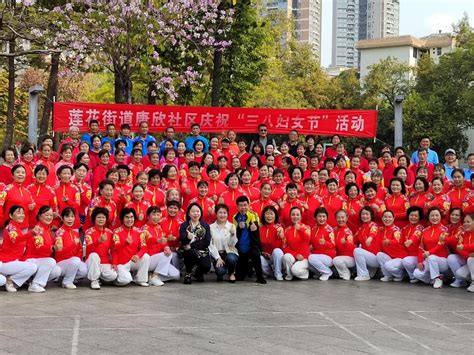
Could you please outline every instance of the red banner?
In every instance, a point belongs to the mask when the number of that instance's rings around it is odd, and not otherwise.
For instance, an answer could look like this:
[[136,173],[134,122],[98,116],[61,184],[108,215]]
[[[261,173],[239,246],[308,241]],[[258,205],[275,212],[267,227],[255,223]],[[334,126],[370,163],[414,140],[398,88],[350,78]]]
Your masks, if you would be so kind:
[[189,132],[193,123],[199,124],[202,132],[217,132],[231,130],[241,133],[257,133],[259,124],[263,123],[267,125],[271,134],[287,133],[292,130],[296,130],[302,134],[353,136],[363,138],[372,138],[376,136],[377,116],[377,110],[328,110],[294,109],[245,108],[213,107],[171,106],[115,104],[79,103],[69,102],[64,103],[56,102],[54,106],[53,117],[53,130],[57,132],[65,132],[72,126],[78,126],[81,131],[88,131],[88,122],[93,119],[98,120],[103,131],[107,124],[113,123],[118,127],[126,123],[131,126],[132,131],[137,131],[140,122],[148,122],[150,132],[163,132],[166,127],[173,126],[177,132]]

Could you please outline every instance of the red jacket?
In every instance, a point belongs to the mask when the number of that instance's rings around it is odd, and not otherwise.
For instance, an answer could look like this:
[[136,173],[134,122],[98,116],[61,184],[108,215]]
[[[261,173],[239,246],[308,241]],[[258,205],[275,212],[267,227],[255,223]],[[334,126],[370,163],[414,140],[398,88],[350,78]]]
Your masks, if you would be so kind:
[[285,188],[286,188],[286,184],[284,183],[280,183],[282,184],[273,184],[272,187],[272,192],[270,197],[273,201],[278,203],[279,200],[283,198],[286,193]]
[[27,239],[25,254],[23,260],[31,258],[42,258],[51,257],[53,252],[54,236],[49,226],[44,225],[42,222],[38,222],[33,231],[32,237]]
[[[179,247],[179,233],[180,225],[185,222],[177,216],[173,218],[168,216],[164,218],[160,221],[160,225],[164,233],[168,240],[168,244],[172,250],[173,250]],[[174,240],[170,240],[170,236],[174,238]]]
[[30,204],[34,203],[34,201],[29,190],[22,185],[16,183],[12,183],[5,188],[5,200],[3,208],[3,215],[5,220],[8,218],[9,210],[13,205],[18,205],[24,208],[25,214],[25,220],[20,224],[20,228],[23,229],[28,228],[29,222],[29,216],[31,212],[29,209]]
[[429,255],[434,255],[446,258],[448,255],[448,249],[445,240],[448,236],[448,229],[442,224],[438,223],[437,225],[427,227],[423,230],[421,239],[420,243],[420,247],[418,257],[418,262],[423,262],[424,258],[423,254],[428,251]]
[[151,256],[159,253],[163,251],[168,244],[167,239],[162,230],[160,224],[154,225],[149,222],[143,228],[143,232],[146,233],[146,241],[148,254]]
[[272,206],[276,208],[278,211],[279,207],[278,204],[274,202],[271,198],[263,199],[260,198],[251,202],[251,207],[252,211],[258,215],[260,219],[262,216],[263,209],[268,206]]
[[367,200],[365,197],[360,201],[362,202],[364,206],[369,206],[373,208],[374,210],[375,217],[375,221],[379,222],[381,219],[383,212],[387,209],[383,200],[376,197],[371,200]]
[[13,168],[7,165],[3,164],[1,165],[0,166],[0,182],[5,184],[6,185],[13,183],[13,177],[11,172],[11,168]]
[[360,216],[360,212],[363,207],[361,200],[358,198],[354,199],[346,198],[343,205],[343,209],[348,213],[348,220],[347,224],[350,229],[354,233],[358,230],[361,225]]
[[391,210],[394,214],[395,218],[395,225],[401,228],[407,224],[406,211],[411,206],[406,196],[405,196],[400,193],[396,193],[398,194],[387,195],[385,199],[385,205],[387,210]]
[[32,238],[32,232],[24,233],[22,231],[22,226],[14,221],[10,221],[8,225],[4,231],[2,248],[0,248],[0,261],[4,262],[8,262],[18,260],[22,260],[26,245],[28,239]]
[[327,224],[323,225],[317,225],[312,228],[311,233],[311,238],[310,243],[312,247],[312,254],[323,254],[333,258],[336,256],[336,251],[334,231],[332,227]]
[[387,226],[382,226],[379,231],[379,237],[382,242],[382,251],[388,255],[392,258],[403,258],[407,256],[407,252],[405,247],[404,242],[400,228],[393,224],[393,225],[386,227]]
[[290,212],[293,207],[298,207],[302,209],[303,215],[305,210],[303,206],[303,202],[297,198],[293,199],[295,200],[286,200],[284,199],[283,203],[284,203],[283,207],[278,210],[281,224],[286,227],[291,225]]
[[242,185],[241,187],[242,189],[248,197],[251,202],[257,200],[260,196],[260,190],[259,192],[258,188],[254,187],[254,185]]
[[467,259],[468,258],[474,253],[474,231],[470,231],[472,232],[463,232],[459,234],[458,238],[458,246],[462,244],[462,249],[457,249],[457,253]]
[[115,229],[113,234],[112,257],[112,265],[121,265],[126,264],[131,261],[132,257],[136,255],[140,258],[147,252],[146,237],[146,233],[143,232],[138,228],[134,226],[128,228],[124,226],[120,226],[119,228]]
[[443,221],[444,224],[448,223],[448,219],[449,211],[451,207],[451,201],[448,195],[444,193],[439,193],[441,194],[433,194],[433,199],[429,201],[427,201],[425,205],[425,209],[427,210],[432,207],[436,207],[440,209],[442,211]]
[[110,255],[113,239],[113,231],[107,228],[100,229],[94,225],[85,232],[86,254],[86,260],[88,259],[91,253],[97,253],[100,258],[101,264],[111,264],[111,260]]
[[465,215],[474,213],[474,191],[472,191],[468,194],[467,194],[463,201],[462,205],[463,211]]
[[353,252],[357,243],[357,242],[353,235],[351,230],[346,225],[341,227],[339,226],[334,229],[335,239],[335,244],[336,248],[337,256],[348,256],[353,257]]
[[327,221],[330,226],[334,227],[337,225],[335,216],[336,212],[342,209],[344,205],[344,200],[339,194],[335,193],[336,194],[329,194],[325,196],[322,198],[323,204],[326,208],[328,212],[328,217]]
[[197,185],[200,180],[200,175],[198,178],[186,177],[182,178],[181,187],[182,194],[183,198],[183,208],[186,209],[190,203],[191,202],[189,201],[198,196],[198,190]]
[[36,220],[36,216],[40,208],[45,205],[51,207],[54,211],[58,211],[57,201],[55,192],[51,186],[44,184],[35,183],[28,186],[27,188],[30,192],[34,202],[36,204],[34,209],[29,215],[29,227],[33,228],[37,222]]
[[209,180],[208,184],[209,184],[208,196],[214,200],[214,201],[218,201],[219,196],[227,190],[227,187],[223,181],[217,180]]
[[[423,229],[424,229],[423,225],[419,223],[415,225],[411,224],[406,225],[402,230],[402,235],[405,247],[407,252],[407,256],[418,256],[420,243]],[[412,243],[408,243],[409,240]]]
[[[354,235],[359,242],[361,247],[362,248],[374,254],[375,255],[382,250],[381,240],[379,234],[379,229],[378,225],[374,222],[370,222],[366,223],[363,223]],[[367,240],[370,238],[370,241]]]
[[448,196],[451,200],[451,208],[461,208],[463,207],[463,203],[466,197],[469,193],[470,191],[468,188],[464,187],[459,188],[457,187],[453,187],[447,194]]
[[189,204],[194,203],[196,203],[200,205],[202,209],[203,213],[203,217],[202,218],[205,222],[209,224],[209,225],[215,222],[216,218],[215,209],[215,203],[211,198],[207,197],[202,198],[198,196],[189,201]]
[[409,199],[410,206],[417,206],[423,209],[426,215],[427,211],[427,210],[426,206],[428,202],[432,200],[433,198],[432,194],[428,192],[415,192],[413,193],[412,193]]
[[295,257],[299,254],[303,256],[306,260],[310,254],[310,245],[311,231],[309,227],[303,224],[300,224],[300,228],[298,231],[294,226],[290,226],[285,229],[284,233],[286,241],[286,246],[284,246],[284,253],[289,253]]
[[79,190],[75,184],[69,183],[65,184],[61,183],[55,189],[57,204],[58,202],[58,213],[60,214],[66,207],[70,207],[74,210],[75,214],[75,221],[73,227],[76,229],[80,227],[79,211],[78,211],[81,204],[81,196]]
[[56,235],[54,243],[54,247],[55,251],[54,256],[56,261],[59,262],[68,259],[72,257],[79,257],[82,261],[82,244],[78,232],[72,228],[63,225],[63,226],[56,231]]
[[86,209],[89,205],[91,201],[92,197],[92,188],[85,182],[84,181],[80,182],[74,181],[74,185],[76,186],[79,191],[81,197],[79,210],[79,214],[83,216],[86,214]]
[[47,167],[49,172],[48,176],[46,180],[46,184],[52,187],[56,186],[58,182],[56,174],[55,164],[56,162],[51,159],[47,160],[44,158],[40,158],[40,159],[36,161],[36,165],[40,165],[41,164]]
[[275,248],[283,248],[283,243],[282,239],[278,235],[278,229],[283,227],[277,224],[270,224],[268,225],[263,225],[259,228],[260,240],[263,253],[271,254]]
[[164,206],[165,202],[165,193],[161,190],[160,186],[156,186],[149,184],[148,189],[151,193],[152,194],[151,201],[150,201],[153,206]]
[[303,202],[304,212],[303,211],[302,222],[305,224],[310,226],[315,224],[314,213],[316,209],[322,206],[323,202],[321,198],[317,195],[315,193],[311,194],[305,194],[300,195],[299,199]]
[[91,228],[93,225],[91,217],[94,210],[99,207],[106,208],[109,213],[107,222],[106,227],[109,228],[113,228],[116,226],[118,218],[118,212],[116,203],[112,200],[107,200],[101,196],[97,196],[92,199],[89,207],[87,217],[83,227],[84,230]]
[[245,192],[239,187],[237,189],[233,189],[229,188],[223,193],[221,194],[220,199],[222,199],[224,204],[226,204],[229,208],[228,220],[231,222],[233,217],[238,211],[236,203],[236,199],[241,196],[245,196]]
[[135,221],[134,225],[139,228],[143,227],[146,224],[147,220],[146,214],[148,209],[151,205],[148,201],[143,200],[139,201],[133,200],[132,201],[126,204],[125,207],[129,208],[133,208],[136,212],[137,218]]

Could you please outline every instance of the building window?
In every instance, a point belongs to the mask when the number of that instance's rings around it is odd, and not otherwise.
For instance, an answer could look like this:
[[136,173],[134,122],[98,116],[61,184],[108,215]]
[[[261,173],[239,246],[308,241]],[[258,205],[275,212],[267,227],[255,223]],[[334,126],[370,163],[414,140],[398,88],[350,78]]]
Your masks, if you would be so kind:
[[413,48],[413,58],[416,58],[414,59],[418,58],[418,49],[417,48]]
[[442,53],[442,49],[443,48],[439,47],[437,49],[437,54],[439,57]]

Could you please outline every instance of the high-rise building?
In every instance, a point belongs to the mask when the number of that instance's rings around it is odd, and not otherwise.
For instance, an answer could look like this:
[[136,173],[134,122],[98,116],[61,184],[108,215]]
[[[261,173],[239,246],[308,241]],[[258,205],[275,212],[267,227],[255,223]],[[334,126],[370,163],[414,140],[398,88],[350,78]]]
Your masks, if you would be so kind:
[[288,18],[292,18],[294,20],[295,30],[295,35],[297,40],[302,43],[306,43],[312,46],[314,54],[319,58],[321,57],[321,27],[322,5],[322,0],[264,0],[263,3],[267,11],[282,11]]
[[399,20],[400,0],[333,0],[333,19],[332,66],[337,67],[350,67],[357,68],[359,60],[357,49],[354,47],[359,40],[368,39],[374,39],[398,36],[399,32]]

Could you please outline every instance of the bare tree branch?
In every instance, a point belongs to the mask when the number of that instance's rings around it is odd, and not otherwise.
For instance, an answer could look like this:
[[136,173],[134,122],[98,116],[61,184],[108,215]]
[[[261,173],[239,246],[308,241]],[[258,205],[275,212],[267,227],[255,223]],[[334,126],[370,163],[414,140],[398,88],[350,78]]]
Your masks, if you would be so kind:
[[0,57],[15,57],[33,54],[46,54],[57,53],[61,53],[61,51],[59,50],[53,50],[47,49],[49,50],[31,50],[13,53],[0,53]]

